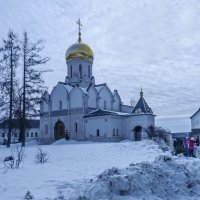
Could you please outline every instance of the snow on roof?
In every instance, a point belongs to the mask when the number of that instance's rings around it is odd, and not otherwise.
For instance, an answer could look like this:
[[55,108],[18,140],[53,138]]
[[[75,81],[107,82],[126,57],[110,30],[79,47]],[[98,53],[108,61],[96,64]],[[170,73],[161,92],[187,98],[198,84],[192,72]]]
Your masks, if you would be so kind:
[[97,85],[93,86],[97,89],[98,93],[101,89],[102,88],[107,84],[105,83]]
[[68,85],[63,85],[66,89],[68,93],[72,91],[71,90],[74,88],[72,86]]
[[129,116],[132,114],[128,113],[118,112],[107,110],[99,109],[95,109],[97,110],[92,111],[83,117],[101,116],[108,115],[123,116]]
[[87,89],[87,88],[78,87],[82,90],[83,93],[88,94]]
[[60,84],[67,90],[68,94],[73,88],[72,86],[63,82],[59,82],[59,84]]

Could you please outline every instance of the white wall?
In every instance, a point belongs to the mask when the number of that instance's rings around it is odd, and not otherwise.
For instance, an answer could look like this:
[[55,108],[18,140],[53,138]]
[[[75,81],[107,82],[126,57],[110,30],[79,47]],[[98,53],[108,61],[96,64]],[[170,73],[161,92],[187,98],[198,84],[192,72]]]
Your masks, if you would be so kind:
[[200,127],[200,111],[198,112],[192,117],[191,122],[191,128],[194,129],[199,129]]
[[[30,140],[39,138],[40,134],[40,129],[38,128],[33,128],[29,129],[26,129],[25,133],[26,135],[26,140]],[[29,133],[29,136],[26,134]],[[37,132],[37,137],[36,135]]]
[[91,87],[88,92],[88,107],[93,108],[97,108],[97,93],[96,93],[94,88],[92,87]]
[[75,87],[70,93],[70,108],[79,108],[83,106],[83,94],[81,90],[77,87]]
[[[120,116],[114,116],[110,115],[112,116],[98,116],[85,118],[85,126],[86,138],[97,137],[97,130],[98,128],[100,132],[100,136],[98,137],[104,137],[106,141],[106,138],[117,137],[121,137],[125,138],[124,137],[125,130],[123,125],[124,119],[124,117]],[[113,136],[113,129],[115,129],[115,136]],[[117,135],[117,128],[118,130],[118,136]]]
[[40,109],[41,113],[44,112],[48,112],[49,106],[48,102],[49,100],[49,96],[48,92],[45,92],[44,97],[45,101],[44,99],[40,105],[41,106]]
[[98,117],[93,117],[85,118],[85,130],[86,132],[85,137],[90,138],[91,136],[93,137],[97,137],[97,129],[99,129],[100,133],[100,137],[106,137],[108,133],[109,129],[109,124],[108,120],[109,120],[107,116],[100,116]]
[[[119,134],[118,136],[124,137],[125,130],[123,124],[124,120],[123,120],[124,118],[120,116],[116,117],[117,116],[110,116],[110,124],[109,137],[117,137],[117,128],[118,130],[118,134]],[[115,136],[113,136],[113,129],[115,129]]]
[[[112,110],[112,103],[111,105],[112,101],[112,97],[110,93],[106,87],[104,87],[99,93],[100,100],[99,101],[99,108],[102,109],[108,110]],[[104,108],[104,100],[106,103],[106,108]]]
[[143,114],[145,115],[134,115],[126,118],[127,133],[126,138],[129,139],[133,139],[133,131],[132,131],[136,126],[140,126],[144,129],[147,128],[152,125],[153,126],[155,126],[155,117],[153,115],[149,115]]
[[[40,135],[40,129],[38,128],[29,128],[31,129],[26,129],[25,131],[25,135],[26,141],[29,141],[33,139],[38,139]],[[20,134],[20,130],[18,129],[13,129],[11,133],[11,142],[18,142],[19,134]],[[4,129],[0,129],[0,142],[2,142],[5,138],[7,141],[8,135],[8,128]],[[27,133],[29,133],[29,136],[27,136]],[[4,132],[4,137],[2,137],[3,135]],[[37,133],[37,136],[34,134]]]
[[52,110],[53,111],[60,110],[60,101],[62,101],[62,109],[67,109],[67,92],[65,88],[60,84],[58,84],[53,90],[51,94]]
[[115,94],[114,97],[113,110],[119,112],[120,110],[120,100],[119,96]]

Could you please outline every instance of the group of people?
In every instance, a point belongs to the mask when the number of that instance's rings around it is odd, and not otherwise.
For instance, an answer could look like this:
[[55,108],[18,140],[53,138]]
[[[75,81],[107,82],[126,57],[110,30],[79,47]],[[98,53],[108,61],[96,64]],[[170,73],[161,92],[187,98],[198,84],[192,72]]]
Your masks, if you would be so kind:
[[197,145],[198,147],[200,143],[199,138],[199,136],[195,137],[197,138],[191,137],[192,138],[187,137],[182,139],[183,138],[177,138],[174,140],[174,144],[173,144],[174,146],[175,154],[183,153],[185,156],[194,157],[195,157],[195,148]]

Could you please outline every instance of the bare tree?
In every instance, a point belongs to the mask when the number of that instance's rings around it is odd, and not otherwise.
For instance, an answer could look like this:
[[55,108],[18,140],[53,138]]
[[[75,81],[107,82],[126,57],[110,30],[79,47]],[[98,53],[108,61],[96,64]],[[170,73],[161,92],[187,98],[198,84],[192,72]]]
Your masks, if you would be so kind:
[[41,53],[44,47],[41,46],[42,41],[40,40],[34,43],[32,43],[29,39],[28,33],[25,31],[23,35],[22,47],[23,79],[23,95],[22,112],[23,110],[22,117],[22,146],[25,146],[25,126],[27,118],[30,118],[39,116],[39,105],[41,101],[41,97],[44,92],[46,89],[42,75],[45,71],[46,72],[50,70],[45,70],[37,67],[45,64],[49,61],[50,57],[43,57],[42,58]]
[[0,54],[1,56],[0,61],[1,79],[2,77],[0,84],[1,82],[0,88],[1,86],[1,94],[3,97],[1,101],[0,102],[0,108],[1,112],[5,114],[4,119],[8,116],[6,116],[8,113],[9,125],[7,147],[10,147],[11,139],[12,123],[13,109],[14,89],[17,83],[15,80],[16,76],[16,69],[19,63],[18,63],[20,55],[20,49],[19,44],[18,37],[11,29],[8,33],[7,38],[6,40],[3,40],[3,45],[0,49]]
[[170,131],[167,130],[162,127],[158,127],[150,126],[146,129],[145,128],[145,132],[149,135],[147,136],[151,139],[158,138],[163,139],[166,143],[167,139],[167,136]]
[[135,100],[131,98],[130,100],[130,104],[133,108],[135,105]]
[[40,147],[38,147],[37,150],[35,157],[36,164],[37,163],[44,163],[48,161],[49,159],[47,152],[46,152]]
[[5,157],[3,161],[4,165],[5,168],[8,169],[18,169],[22,164],[24,160],[25,156],[24,151],[22,147],[18,147],[18,145],[15,147],[17,148],[11,151],[11,155],[7,157]]

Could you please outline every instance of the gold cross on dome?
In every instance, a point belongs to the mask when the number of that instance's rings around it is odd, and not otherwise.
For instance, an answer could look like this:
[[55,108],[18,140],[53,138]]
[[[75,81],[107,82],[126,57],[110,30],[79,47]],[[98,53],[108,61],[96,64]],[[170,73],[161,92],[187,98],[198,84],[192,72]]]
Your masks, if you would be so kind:
[[82,40],[81,39],[81,29],[82,25],[80,19],[80,17],[76,23],[78,24],[78,32],[79,30],[78,36],[79,34],[78,40],[79,44]]

